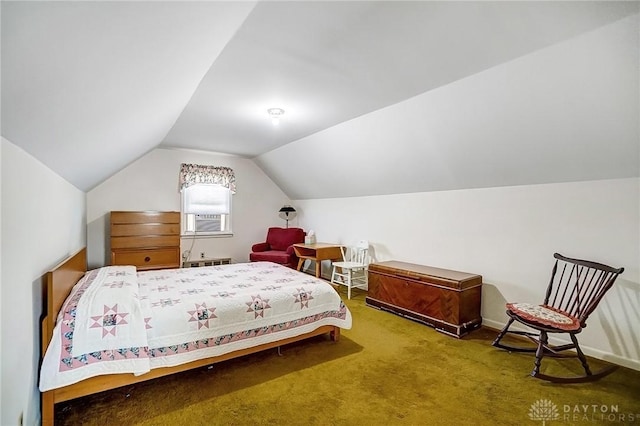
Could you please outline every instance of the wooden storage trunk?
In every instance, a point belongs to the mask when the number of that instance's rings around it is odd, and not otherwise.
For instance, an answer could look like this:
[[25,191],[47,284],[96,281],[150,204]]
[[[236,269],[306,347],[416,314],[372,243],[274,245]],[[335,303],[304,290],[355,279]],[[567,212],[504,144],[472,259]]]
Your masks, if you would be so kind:
[[482,276],[475,274],[461,272],[396,261],[369,264],[368,281],[368,295],[365,300],[367,305],[392,312],[429,325],[444,333],[457,337],[461,337],[481,325],[481,300]]

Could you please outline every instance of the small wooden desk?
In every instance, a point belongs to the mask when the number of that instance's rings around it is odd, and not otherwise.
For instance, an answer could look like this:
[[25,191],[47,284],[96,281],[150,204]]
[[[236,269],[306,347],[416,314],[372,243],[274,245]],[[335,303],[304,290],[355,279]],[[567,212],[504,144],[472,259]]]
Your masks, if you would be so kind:
[[306,259],[307,260],[315,261],[315,276],[320,279],[321,275],[321,264],[323,260],[328,260],[332,261],[337,260],[342,260],[341,245],[326,243],[319,243],[309,244],[300,243],[292,245],[296,255],[299,259],[298,263],[297,270],[300,271]]

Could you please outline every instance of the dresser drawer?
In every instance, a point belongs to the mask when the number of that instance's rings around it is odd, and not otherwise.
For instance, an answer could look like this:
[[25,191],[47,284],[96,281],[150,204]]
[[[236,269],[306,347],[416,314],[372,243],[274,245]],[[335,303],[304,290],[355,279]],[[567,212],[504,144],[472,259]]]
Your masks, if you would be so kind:
[[111,237],[123,237],[146,236],[161,236],[172,235],[176,236],[180,234],[180,223],[174,224],[149,223],[147,224],[111,224]]
[[163,248],[150,250],[112,250],[112,265],[133,265],[139,270],[169,268],[177,268],[180,266],[179,261],[180,255],[178,247]]
[[112,211],[110,215],[111,219],[111,224],[180,224],[180,213],[178,212],[142,211],[140,212],[126,211]]
[[178,234],[174,235],[158,236],[155,235],[149,236],[112,236],[111,241],[111,247],[113,250],[120,249],[148,249],[178,247],[180,244],[180,238]]

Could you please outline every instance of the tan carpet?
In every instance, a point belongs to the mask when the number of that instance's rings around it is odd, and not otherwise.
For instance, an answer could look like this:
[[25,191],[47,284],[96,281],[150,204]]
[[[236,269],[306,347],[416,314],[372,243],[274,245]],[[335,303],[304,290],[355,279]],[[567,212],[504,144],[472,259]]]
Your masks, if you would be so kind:
[[[554,385],[528,377],[534,362],[531,355],[509,353],[490,346],[496,332],[482,328],[459,340],[442,334],[424,325],[365,306],[363,293],[358,293],[347,303],[353,314],[354,328],[343,331],[340,341],[335,343],[323,337],[285,347],[281,357],[273,350],[218,364],[209,369],[200,369],[118,390],[83,398],[56,406],[56,424],[63,425],[377,425],[511,425],[536,424],[590,425],[599,424],[640,424],[640,372],[621,368],[599,382],[575,385]],[[564,370],[557,360],[544,361],[556,373]],[[563,361],[572,363],[571,371],[581,372],[576,360]],[[557,420],[549,423],[555,409]],[[538,418],[530,418],[531,413],[538,413]],[[552,411],[539,411],[546,407]]]

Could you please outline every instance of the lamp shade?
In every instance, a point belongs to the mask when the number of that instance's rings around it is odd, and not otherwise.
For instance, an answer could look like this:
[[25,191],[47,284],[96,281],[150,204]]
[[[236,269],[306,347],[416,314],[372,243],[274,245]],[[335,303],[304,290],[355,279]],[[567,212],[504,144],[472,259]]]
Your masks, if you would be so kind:
[[296,210],[291,206],[286,205],[288,206],[284,206],[278,211],[281,213],[289,213],[296,212]]
[[286,205],[279,210],[279,216],[286,221],[286,225],[288,229],[288,224],[289,220],[292,220],[296,215],[296,211],[292,206]]

